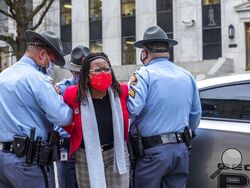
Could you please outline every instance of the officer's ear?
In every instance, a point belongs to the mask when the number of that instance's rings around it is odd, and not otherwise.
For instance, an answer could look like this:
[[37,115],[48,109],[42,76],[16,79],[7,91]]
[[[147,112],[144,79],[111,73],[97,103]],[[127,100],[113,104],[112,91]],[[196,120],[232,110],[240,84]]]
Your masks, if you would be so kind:
[[147,50],[144,50],[145,58],[145,60],[148,56],[149,55]]
[[144,62],[148,56],[148,54],[147,50],[143,49],[141,52],[141,56],[140,59],[142,62],[143,64]]
[[40,49],[42,50],[37,51],[36,56],[34,57],[38,65],[39,66],[40,66],[44,65],[46,60],[46,56],[44,55],[46,55],[46,51],[44,49]]
[[39,56],[38,57],[40,61],[46,61],[46,57],[47,53],[45,49],[41,49],[39,53]]

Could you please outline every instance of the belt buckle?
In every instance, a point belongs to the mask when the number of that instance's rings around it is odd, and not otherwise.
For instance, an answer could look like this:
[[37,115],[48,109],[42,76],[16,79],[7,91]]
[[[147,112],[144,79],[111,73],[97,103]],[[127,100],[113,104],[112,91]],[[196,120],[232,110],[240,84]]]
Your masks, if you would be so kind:
[[3,148],[3,143],[0,143],[0,150],[3,150],[4,146]]
[[176,139],[178,143],[181,142],[182,142],[181,134],[180,133],[176,133]]
[[167,136],[168,135],[160,135],[160,139],[162,143],[159,144],[164,144],[169,142],[169,140]]

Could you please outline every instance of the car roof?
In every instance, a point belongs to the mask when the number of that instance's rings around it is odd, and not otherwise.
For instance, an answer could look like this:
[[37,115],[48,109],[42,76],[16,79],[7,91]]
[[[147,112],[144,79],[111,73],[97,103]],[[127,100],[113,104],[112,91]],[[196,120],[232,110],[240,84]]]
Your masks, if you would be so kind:
[[207,88],[212,86],[227,85],[227,84],[240,82],[249,81],[250,83],[250,72],[246,72],[242,73],[234,74],[224,76],[216,77],[203,80],[197,81],[197,87],[200,89]]

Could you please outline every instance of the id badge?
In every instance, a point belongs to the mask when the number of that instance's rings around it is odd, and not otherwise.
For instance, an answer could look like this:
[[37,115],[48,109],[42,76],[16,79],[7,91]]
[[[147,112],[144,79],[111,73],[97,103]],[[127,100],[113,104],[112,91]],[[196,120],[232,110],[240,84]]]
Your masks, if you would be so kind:
[[65,149],[61,149],[60,154],[60,161],[67,161],[68,159],[68,151]]

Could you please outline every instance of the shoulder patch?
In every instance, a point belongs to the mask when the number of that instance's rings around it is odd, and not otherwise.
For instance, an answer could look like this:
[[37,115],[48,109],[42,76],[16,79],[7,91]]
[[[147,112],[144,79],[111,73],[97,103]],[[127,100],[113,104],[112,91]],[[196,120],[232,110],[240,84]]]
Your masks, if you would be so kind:
[[138,80],[135,74],[134,74],[130,77],[129,81],[129,85],[136,85],[138,81]]
[[136,91],[131,87],[130,86],[129,92],[129,96],[133,97],[134,99],[135,97]]

